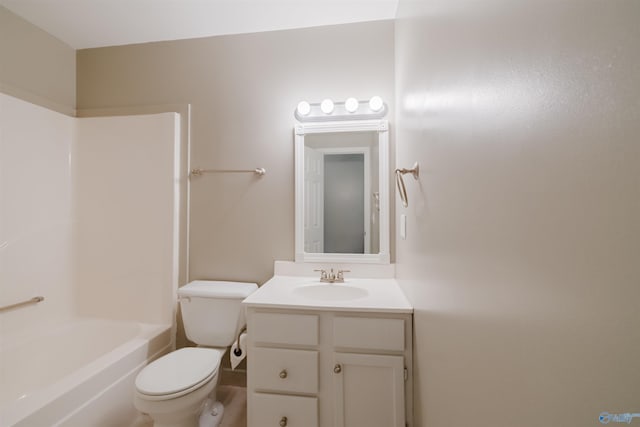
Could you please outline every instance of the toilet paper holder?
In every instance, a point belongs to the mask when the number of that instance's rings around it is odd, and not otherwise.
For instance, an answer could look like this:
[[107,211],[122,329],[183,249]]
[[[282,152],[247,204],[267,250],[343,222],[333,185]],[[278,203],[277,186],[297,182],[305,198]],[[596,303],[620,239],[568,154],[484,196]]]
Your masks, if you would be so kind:
[[235,356],[239,357],[242,353],[242,351],[240,348],[240,337],[243,333],[247,331],[246,325],[245,327],[244,327],[240,330],[234,343],[237,347],[234,351]]

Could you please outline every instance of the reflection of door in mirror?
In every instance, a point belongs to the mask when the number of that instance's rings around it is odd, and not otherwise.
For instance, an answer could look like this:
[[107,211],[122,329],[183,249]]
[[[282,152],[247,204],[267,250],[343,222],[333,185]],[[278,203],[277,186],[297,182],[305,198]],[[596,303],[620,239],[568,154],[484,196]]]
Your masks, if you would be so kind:
[[304,147],[304,248],[307,253],[368,254],[379,253],[379,211],[376,207],[375,194],[379,192],[378,151],[377,133],[372,132],[344,132],[306,135]]
[[304,240],[305,252],[312,253],[324,253],[324,178],[324,159],[322,153],[310,147],[305,147],[305,171],[304,182],[305,186],[304,215]]

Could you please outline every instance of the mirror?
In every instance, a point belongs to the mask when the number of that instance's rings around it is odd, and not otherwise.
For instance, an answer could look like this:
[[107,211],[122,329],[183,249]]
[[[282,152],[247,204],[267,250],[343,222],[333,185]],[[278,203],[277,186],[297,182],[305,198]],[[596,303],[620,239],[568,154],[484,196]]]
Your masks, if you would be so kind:
[[295,128],[296,262],[310,262],[389,263],[389,240],[388,163],[388,124],[386,120],[360,120],[353,121],[297,124]]

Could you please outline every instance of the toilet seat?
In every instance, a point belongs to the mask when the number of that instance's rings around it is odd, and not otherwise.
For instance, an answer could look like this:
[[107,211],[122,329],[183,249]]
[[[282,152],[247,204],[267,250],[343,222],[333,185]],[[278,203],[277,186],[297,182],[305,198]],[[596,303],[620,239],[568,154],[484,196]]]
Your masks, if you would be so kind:
[[196,348],[190,347],[180,349],[161,357],[142,369],[135,381],[136,389],[141,398],[148,400],[164,400],[173,399],[190,393],[208,383],[217,375],[221,357],[225,354],[223,350],[207,348]]

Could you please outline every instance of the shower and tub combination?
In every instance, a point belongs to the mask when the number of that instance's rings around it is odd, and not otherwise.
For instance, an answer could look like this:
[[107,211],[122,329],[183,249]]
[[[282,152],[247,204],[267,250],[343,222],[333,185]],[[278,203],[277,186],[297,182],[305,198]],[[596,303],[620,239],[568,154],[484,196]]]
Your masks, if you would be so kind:
[[133,406],[134,379],[146,364],[171,350],[179,271],[181,222],[181,159],[180,116],[174,113],[96,118],[73,118],[0,93],[0,384],[0,426],[86,426],[130,425],[138,413]]

